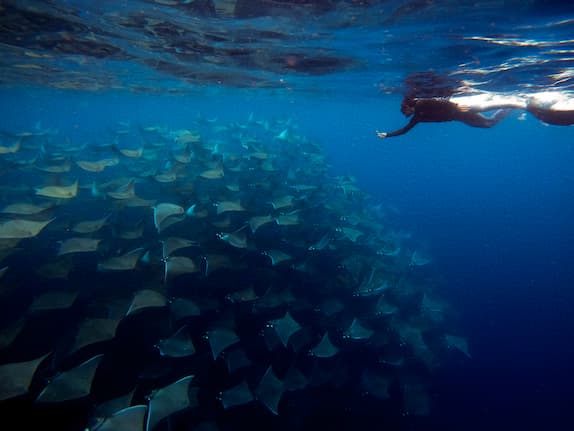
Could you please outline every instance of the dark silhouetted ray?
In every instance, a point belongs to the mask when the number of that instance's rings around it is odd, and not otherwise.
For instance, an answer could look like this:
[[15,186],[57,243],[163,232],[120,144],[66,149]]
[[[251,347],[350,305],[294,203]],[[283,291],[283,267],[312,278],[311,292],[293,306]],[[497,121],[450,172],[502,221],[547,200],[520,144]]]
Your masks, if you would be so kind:
[[99,355],[90,359],[74,368],[63,372],[55,376],[38,396],[36,401],[42,403],[50,403],[61,402],[81,398],[90,394],[92,382],[99,364],[104,355]]
[[310,350],[310,354],[317,357],[322,358],[327,358],[335,356],[338,353],[339,349],[332,344],[329,337],[327,332],[326,332],[319,343],[314,347]]
[[224,353],[224,358],[227,364],[227,368],[229,373],[231,374],[238,370],[242,369],[251,365],[252,363],[246,355],[243,349],[239,348],[233,348]]
[[246,404],[254,400],[253,395],[246,381],[243,381],[238,385],[227,390],[222,392],[220,395],[220,399],[225,410],[234,407]]
[[162,356],[173,357],[181,357],[190,356],[195,353],[195,348],[187,325],[184,325],[168,338],[160,340],[158,344],[158,348]]
[[164,259],[168,258],[174,252],[180,249],[200,245],[195,241],[189,240],[184,238],[176,237],[170,237],[163,241],[162,242],[162,254]]
[[149,289],[144,289],[139,291],[135,294],[131,304],[126,314],[127,315],[131,315],[140,311],[150,308],[165,307],[167,304],[167,300],[163,294],[155,290]]
[[240,340],[236,333],[233,330],[224,328],[219,328],[212,330],[208,331],[207,337],[211,348],[212,354],[214,360],[218,358],[221,353],[227,348],[232,345],[238,343]]
[[3,349],[11,345],[12,343],[20,333],[24,327],[26,320],[23,316],[22,318],[10,323],[6,326],[1,329],[0,334],[0,349]]
[[120,319],[114,318],[90,318],[82,322],[79,327],[74,342],[72,349],[72,353],[86,346],[110,340],[114,338]]
[[470,354],[467,340],[465,338],[448,334],[445,334],[445,340],[448,348],[453,349],[459,350],[461,352],[469,358],[471,358]]
[[377,398],[383,400],[390,398],[390,388],[392,383],[392,379],[388,376],[381,373],[376,373],[366,368],[361,375],[361,388],[364,392]]
[[293,319],[288,311],[287,311],[283,318],[272,321],[272,325],[281,341],[284,346],[287,347],[290,338],[293,334],[301,329],[301,326]]
[[267,250],[269,251],[264,251],[263,254],[267,256],[270,260],[272,265],[274,266],[287,261],[291,260],[292,258],[291,256],[279,250]]
[[191,407],[197,407],[197,401],[195,390],[190,398],[190,384],[194,377],[193,374],[182,378],[171,384],[153,392],[150,397],[149,405],[149,409],[146,427],[146,431],[152,431],[160,421],[178,411]]
[[177,298],[169,305],[171,314],[175,322],[185,318],[199,316],[201,313],[200,307],[197,304],[190,300],[182,298]]
[[147,406],[143,405],[136,405],[117,411],[110,417],[106,419],[96,427],[90,431],[142,431],[144,428],[144,422]]
[[30,361],[0,365],[0,401],[23,395],[27,393],[33,377],[39,365],[49,354],[47,354]]
[[194,273],[199,272],[200,268],[195,264],[194,260],[188,257],[184,256],[171,256],[165,259],[164,276],[164,282],[167,282],[172,279],[180,275]]
[[109,258],[98,264],[98,271],[126,271],[133,270],[136,266],[139,260],[145,252],[145,248],[138,248],[119,256],[114,256]]
[[271,366],[269,366],[265,374],[254,391],[257,399],[270,410],[273,414],[278,415],[279,403],[281,399],[284,389],[283,383],[276,377]]
[[56,290],[43,293],[34,299],[28,310],[30,312],[35,312],[53,310],[60,310],[70,308],[74,303],[78,295],[78,291]]
[[349,339],[356,340],[362,340],[369,339],[373,335],[374,331],[368,328],[366,328],[361,324],[359,320],[355,318],[351,324],[348,330],[345,332],[344,337]]
[[99,418],[108,418],[112,416],[117,412],[121,410],[125,409],[131,406],[133,398],[135,392],[135,388],[127,393],[123,395],[106,401],[96,406],[93,412],[93,416]]
[[283,384],[285,391],[294,391],[304,389],[308,385],[308,381],[304,374],[296,367],[292,366],[287,372],[283,381]]

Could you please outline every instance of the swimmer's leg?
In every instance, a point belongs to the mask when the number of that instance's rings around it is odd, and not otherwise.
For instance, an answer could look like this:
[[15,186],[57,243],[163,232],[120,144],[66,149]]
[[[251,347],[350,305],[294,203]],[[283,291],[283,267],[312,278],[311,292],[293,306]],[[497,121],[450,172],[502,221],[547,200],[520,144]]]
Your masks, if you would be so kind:
[[514,110],[510,108],[505,108],[503,109],[498,109],[491,117],[487,117],[479,113],[466,112],[461,120],[461,121],[470,126],[474,127],[485,128],[489,128],[494,126],[507,117]]

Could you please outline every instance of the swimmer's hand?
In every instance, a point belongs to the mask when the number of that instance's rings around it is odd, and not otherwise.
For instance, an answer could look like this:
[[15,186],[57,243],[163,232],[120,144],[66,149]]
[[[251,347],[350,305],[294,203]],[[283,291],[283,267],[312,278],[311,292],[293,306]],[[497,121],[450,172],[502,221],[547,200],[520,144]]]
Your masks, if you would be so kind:
[[387,133],[385,132],[376,131],[377,136],[382,139],[383,139],[387,137]]

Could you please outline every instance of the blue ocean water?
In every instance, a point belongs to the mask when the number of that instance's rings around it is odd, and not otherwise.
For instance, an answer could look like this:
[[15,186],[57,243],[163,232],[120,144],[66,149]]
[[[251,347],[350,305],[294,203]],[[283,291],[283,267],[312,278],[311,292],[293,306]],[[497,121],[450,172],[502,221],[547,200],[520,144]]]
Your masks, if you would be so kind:
[[[392,419],[388,429],[439,430],[569,430],[571,426],[574,350],[574,132],[571,126],[549,126],[529,115],[516,112],[491,129],[478,129],[454,122],[421,124],[402,137],[380,140],[374,130],[394,130],[407,122],[400,111],[404,80],[410,73],[431,71],[475,81],[479,90],[509,93],[550,90],[571,94],[574,73],[572,32],[574,19],[569,3],[519,2],[409,2],[335,3],[326,12],[313,10],[312,19],[289,2],[276,4],[256,18],[210,17],[190,14],[189,19],[209,23],[209,31],[271,29],[293,35],[298,22],[303,34],[285,42],[287,51],[299,47],[313,50],[310,58],[318,52],[354,59],[359,65],[338,71],[302,66],[298,70],[229,65],[225,77],[256,71],[260,80],[250,88],[244,81],[228,84],[218,78],[203,78],[199,84],[179,73],[167,73],[165,82],[155,71],[148,76],[139,70],[145,62],[127,58],[108,61],[98,71],[98,60],[89,63],[84,75],[79,57],[91,59],[89,52],[65,54],[60,50],[8,41],[8,34],[26,31],[3,22],[3,47],[7,60],[2,65],[0,97],[0,129],[13,133],[50,128],[74,142],[98,145],[101,131],[120,121],[138,124],[166,124],[172,128],[185,128],[199,113],[222,123],[255,119],[291,119],[298,131],[321,144],[333,174],[353,176],[372,201],[380,204],[390,225],[411,233],[411,240],[432,256],[432,270],[439,280],[437,290],[453,307],[460,333],[467,338],[472,358],[451,354],[434,375],[430,391],[433,408],[428,416],[411,420]],[[168,21],[172,5],[150,2],[122,2],[124,9],[105,1],[105,12],[137,10]],[[52,73],[34,75],[35,68],[20,68],[27,73],[17,75],[15,65],[38,60],[17,50],[33,50],[63,57],[50,65]],[[335,429],[378,427],[376,413],[362,411],[330,426]],[[82,2],[45,2],[55,7],[79,7],[78,21],[93,19],[95,12]],[[76,89],[54,88],[53,83],[69,68],[81,74],[64,77],[67,82],[81,77]],[[219,56],[222,70],[229,52],[203,52],[197,47],[197,56]],[[499,44],[462,40],[460,36],[497,38]],[[271,42],[254,38],[255,48],[273,50]],[[153,53],[141,54],[140,60],[168,54],[155,46]],[[329,400],[323,408],[346,407],[341,400]],[[100,38],[111,43],[120,37],[107,34]],[[130,87],[129,67],[137,69]],[[319,430],[329,419],[317,420]],[[57,408],[50,420],[59,420]],[[231,38],[220,44],[234,46]],[[229,421],[219,426],[232,430]],[[175,2],[180,8],[189,2]]]

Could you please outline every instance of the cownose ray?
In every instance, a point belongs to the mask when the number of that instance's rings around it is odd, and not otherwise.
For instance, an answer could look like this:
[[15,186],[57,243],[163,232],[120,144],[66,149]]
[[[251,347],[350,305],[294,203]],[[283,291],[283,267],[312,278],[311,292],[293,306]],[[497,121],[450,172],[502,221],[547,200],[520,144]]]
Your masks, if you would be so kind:
[[9,220],[0,224],[0,239],[16,239],[31,238],[36,236],[50,223],[56,219],[54,218],[42,221],[37,221],[21,219],[15,219]]
[[223,178],[224,176],[224,171],[222,167],[217,167],[217,168],[205,170],[200,173],[199,176],[200,177],[204,179],[210,180]]
[[135,190],[135,179],[131,179],[128,183],[121,185],[114,190],[107,193],[107,196],[117,200],[124,200],[133,199],[136,197]]
[[141,158],[144,152],[144,146],[137,148],[118,148],[116,147],[119,152],[123,155],[129,158]]
[[179,411],[189,408],[197,407],[198,403],[197,396],[198,388],[196,387],[190,389],[190,385],[194,377],[193,374],[182,378],[173,383],[155,391],[150,395],[147,421],[146,426],[146,431],[152,431],[157,425],[161,421],[171,415]]
[[285,262],[294,259],[289,255],[285,253],[280,250],[268,250],[263,252],[263,254],[269,258],[273,267],[283,262]]
[[358,319],[354,318],[349,328],[345,332],[343,336],[345,338],[353,340],[365,340],[370,338],[375,332],[371,329],[364,327]]
[[234,266],[229,256],[221,254],[210,254],[203,257],[203,262],[204,268],[203,272],[205,276],[209,276],[214,272],[220,269],[230,268]]
[[111,257],[99,263],[97,267],[98,271],[122,271],[133,270],[144,253],[145,249],[140,247],[130,251],[122,255],[116,256]]
[[43,172],[52,173],[56,174],[57,173],[68,173],[71,169],[71,162],[69,158],[60,163],[55,163],[54,159],[50,164],[46,164],[39,166],[35,166],[36,169]]
[[0,350],[4,349],[11,345],[12,343],[18,336],[22,331],[25,325],[26,321],[26,317],[22,317],[18,319],[5,325],[0,332]]
[[167,300],[165,296],[161,293],[155,290],[151,289],[143,289],[136,292],[133,298],[130,306],[127,312],[126,311],[126,316],[132,315],[143,310],[154,308],[159,308],[167,306]]
[[432,262],[431,258],[418,251],[415,251],[411,256],[410,260],[409,265],[413,267],[423,266],[428,264]]
[[286,391],[294,391],[298,390],[303,389],[308,386],[308,380],[302,372],[295,366],[291,366],[287,371],[284,378],[283,382],[283,386]]
[[430,369],[436,366],[436,358],[434,353],[425,342],[421,329],[403,322],[396,322],[395,329],[399,336],[402,342],[410,346],[415,357]]
[[0,261],[7,257],[11,252],[14,249],[19,245],[22,240],[21,238],[0,238]]
[[236,183],[231,183],[233,184],[228,184],[225,186],[227,190],[231,191],[232,192],[237,192],[241,191],[241,189],[240,185]]
[[467,340],[465,338],[458,336],[447,334],[444,335],[446,344],[449,349],[453,348],[458,350],[469,358],[471,358]]
[[139,239],[143,236],[144,230],[144,225],[143,220],[135,223],[131,226],[123,228],[119,228],[116,234],[118,238],[125,239]]
[[309,252],[310,251],[318,251],[322,250],[326,248],[330,241],[330,234],[326,233],[315,243],[314,243],[308,247]]
[[329,358],[334,356],[338,353],[339,349],[333,345],[329,337],[328,332],[325,333],[320,342],[312,348],[309,352],[310,355],[320,358]]
[[240,340],[236,333],[233,330],[225,328],[218,328],[208,331],[207,336],[210,346],[212,352],[213,360],[217,359],[222,352],[229,347],[239,342]]
[[287,347],[289,340],[291,336],[302,328],[290,315],[288,310],[283,317],[279,319],[270,322],[273,328],[280,339],[284,347]]
[[108,417],[96,426],[90,429],[86,429],[86,431],[143,431],[145,416],[147,409],[147,405],[135,405],[115,412],[112,416]]
[[167,237],[162,243],[162,255],[164,259],[168,258],[173,253],[177,250],[190,247],[199,246],[198,242],[184,238],[178,237]]
[[254,312],[257,312],[259,310],[266,310],[271,309],[295,302],[295,298],[289,288],[284,288],[272,286],[265,293],[262,297],[258,299],[254,305]]
[[277,416],[279,413],[279,404],[285,389],[282,381],[278,379],[273,371],[272,366],[270,365],[254,391],[256,398],[271,412]]
[[134,394],[135,394],[136,388],[133,388],[130,392],[114,398],[105,401],[96,405],[93,411],[92,417],[103,421],[104,419],[109,418],[119,411],[131,406]]
[[162,183],[172,183],[176,181],[177,179],[177,173],[173,169],[168,171],[159,173],[155,175],[153,177],[157,182]]
[[96,356],[69,370],[62,372],[54,377],[37,397],[35,402],[44,403],[54,403],[67,401],[82,398],[90,394],[92,384],[97,368],[103,357],[103,354]]
[[195,273],[200,271],[199,266],[195,264],[194,260],[188,257],[184,256],[170,256],[164,260],[164,283],[166,283],[172,279],[178,276],[185,274]]
[[107,167],[116,166],[119,162],[119,158],[107,158],[99,160],[92,161],[82,160],[76,161],[77,166],[86,171],[94,173],[98,173],[103,171]]
[[243,212],[247,210],[241,205],[241,204],[239,200],[235,201],[221,201],[216,204],[215,203],[216,209],[216,211],[217,215],[218,215],[229,212]]
[[399,311],[398,307],[388,301],[385,295],[381,295],[377,301],[375,308],[375,314],[378,316],[391,316],[395,314]]
[[379,372],[375,372],[367,368],[362,372],[360,386],[362,391],[379,399],[384,400],[389,399],[391,395],[390,391],[393,380],[391,376],[383,374]]
[[5,206],[0,212],[5,214],[18,215],[35,215],[43,212],[54,207],[55,206],[54,202],[46,202],[39,204],[35,204],[24,202],[19,202]]
[[34,312],[54,310],[61,310],[69,308],[73,305],[79,295],[79,291],[75,290],[74,291],[58,289],[59,290],[53,290],[42,293],[35,297],[28,309],[30,313]]
[[294,211],[286,214],[282,214],[276,217],[275,218],[275,222],[277,225],[284,226],[296,225],[300,224],[300,220],[299,215],[300,210],[296,210]]
[[293,206],[294,200],[294,196],[290,195],[286,195],[274,199],[269,203],[272,205],[273,209],[277,210],[287,208]]
[[261,227],[274,221],[273,217],[269,215],[264,215],[266,216],[257,216],[251,217],[248,221],[248,223],[252,232],[253,233],[254,233]]
[[94,220],[87,220],[79,222],[72,226],[71,230],[75,233],[85,234],[94,233],[98,231],[106,224],[110,217],[110,214],[102,218]]
[[39,196],[60,199],[69,199],[73,198],[77,196],[78,188],[78,181],[76,180],[73,184],[66,186],[51,186],[35,187],[35,194]]
[[226,217],[219,218],[210,222],[213,226],[219,229],[226,229],[230,228],[232,221],[231,223],[231,218],[229,214],[228,213],[224,216]]
[[68,254],[90,252],[96,252],[101,241],[100,239],[79,237],[72,237],[60,242],[60,246],[58,256]]
[[121,202],[122,205],[126,207],[134,208],[143,207],[153,207],[156,203],[157,201],[153,199],[144,199],[138,196],[134,196],[133,198],[127,199]]
[[254,289],[253,286],[251,286],[244,289],[231,293],[226,296],[226,300],[231,301],[229,302],[236,303],[251,302],[257,300],[259,298]]
[[157,347],[162,356],[177,358],[189,356],[195,354],[195,348],[190,334],[188,325],[184,325],[173,334],[167,338],[160,340]]
[[12,143],[7,145],[3,143],[0,144],[0,154],[13,154],[19,151],[21,147],[21,139],[14,139]]
[[230,349],[224,353],[224,358],[227,365],[228,372],[231,374],[252,364],[251,360],[247,356],[244,350],[238,347],[236,348]]
[[247,240],[247,236],[245,232],[246,224],[240,228],[232,232],[228,233],[218,233],[217,237],[228,244],[236,248],[248,248]]
[[189,145],[185,145],[185,147],[179,151],[173,154],[174,160],[175,160],[179,163],[183,164],[187,164],[191,162],[193,156]]
[[28,392],[32,380],[35,373],[40,364],[49,354],[49,353],[33,360],[23,362],[11,363],[0,365],[0,401],[24,395]]
[[170,203],[159,203],[153,207],[153,215],[154,225],[159,234],[166,226],[162,226],[166,220],[170,217],[174,216],[183,215],[185,211],[184,208],[179,205]]
[[253,394],[246,381],[244,380],[239,384],[231,388],[220,393],[219,398],[225,410],[242,405],[246,404],[254,400]]
[[266,172],[274,172],[278,170],[275,166],[273,159],[265,159],[261,164],[261,170],[265,171]]
[[9,266],[5,266],[5,267],[0,268],[0,279],[2,279],[7,272],[9,268]]
[[357,242],[358,238],[364,235],[362,231],[355,229],[347,227],[337,227],[336,231],[342,234],[344,238],[345,238],[352,242]]
[[51,279],[68,279],[69,275],[72,271],[74,267],[73,259],[71,255],[66,255],[51,262],[47,262],[39,266],[35,271],[36,274],[44,278]]
[[182,298],[178,298],[169,303],[170,313],[172,318],[176,322],[184,318],[200,316],[201,314],[201,310],[199,306],[194,302],[188,299]]
[[108,341],[114,338],[120,321],[120,318],[88,318],[81,322],[76,333],[71,351],[75,352],[86,346],[101,342]]
[[328,297],[322,301],[318,308],[319,311],[324,315],[328,317],[333,316],[339,313],[344,310],[344,304],[338,298],[334,297]]

